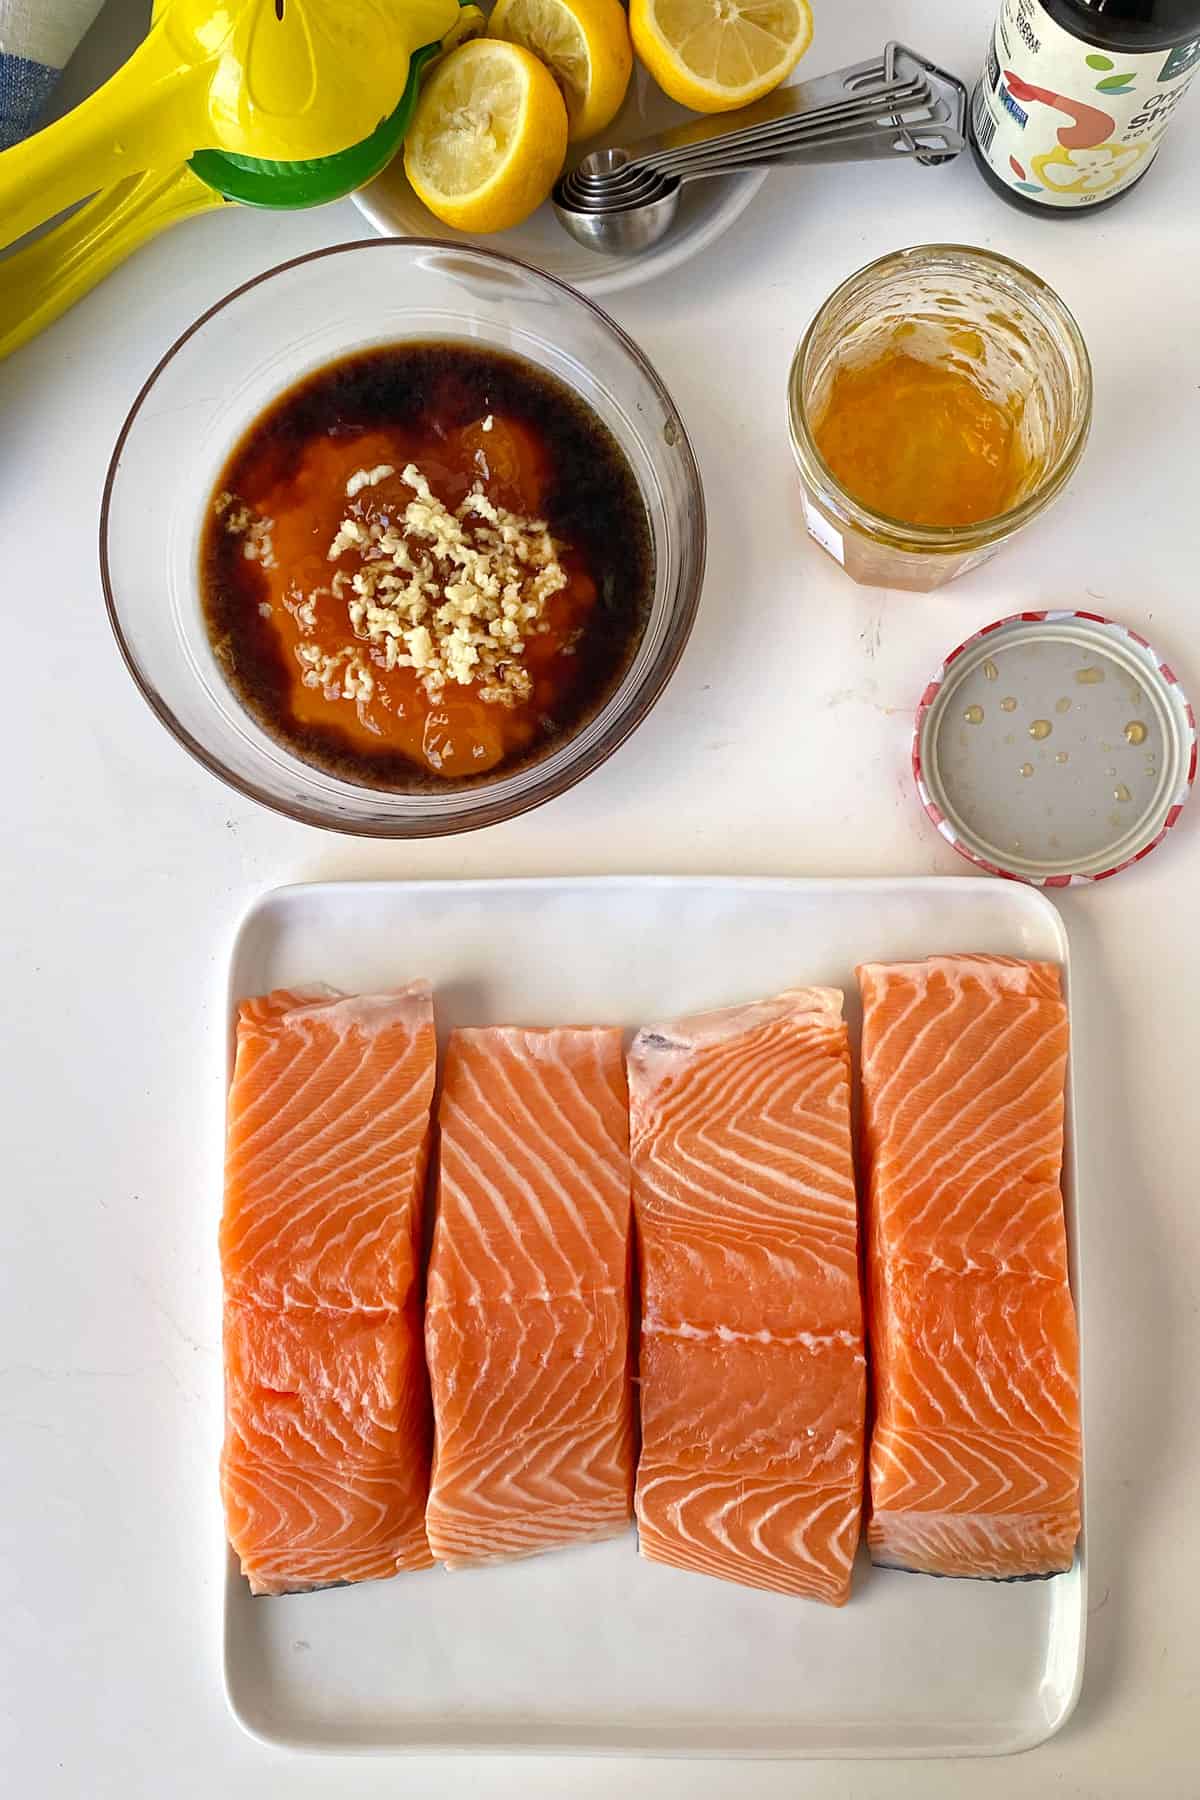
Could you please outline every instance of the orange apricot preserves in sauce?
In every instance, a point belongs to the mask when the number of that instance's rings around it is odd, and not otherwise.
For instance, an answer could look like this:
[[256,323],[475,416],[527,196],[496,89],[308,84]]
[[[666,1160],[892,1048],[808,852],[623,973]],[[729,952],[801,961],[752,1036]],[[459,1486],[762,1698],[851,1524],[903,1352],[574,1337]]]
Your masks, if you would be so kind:
[[821,456],[844,491],[873,512],[903,523],[926,526],[962,526],[993,518],[1014,505],[1028,473],[1018,437],[1019,416],[1012,408],[993,401],[970,375],[944,363],[926,362],[902,350],[890,349],[879,359],[863,366],[845,365],[835,373],[827,403],[812,433]]
[[645,508],[628,462],[607,429],[568,388],[519,359],[463,344],[409,344],[365,352],[316,373],[280,399],[249,431],[228,462],[210,504],[201,546],[201,584],[208,634],[227,680],[258,722],[302,758],[358,783],[407,792],[509,772],[575,732],[602,704],[624,673],[645,627],[653,586],[653,557]]

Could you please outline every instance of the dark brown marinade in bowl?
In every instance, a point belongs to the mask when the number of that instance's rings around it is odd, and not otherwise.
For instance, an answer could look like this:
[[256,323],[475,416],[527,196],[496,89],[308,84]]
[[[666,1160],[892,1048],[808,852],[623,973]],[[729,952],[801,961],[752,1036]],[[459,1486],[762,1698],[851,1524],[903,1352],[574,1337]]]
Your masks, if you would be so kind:
[[590,408],[562,382],[516,357],[464,343],[409,342],[362,352],[319,370],[280,397],[235,447],[210,500],[201,545],[201,589],[206,627],[221,669],[241,703],[269,734],[303,760],[356,784],[403,792],[472,785],[527,766],[578,732],[617,687],[645,630],[653,595],[654,557],[645,504],[623,450]]

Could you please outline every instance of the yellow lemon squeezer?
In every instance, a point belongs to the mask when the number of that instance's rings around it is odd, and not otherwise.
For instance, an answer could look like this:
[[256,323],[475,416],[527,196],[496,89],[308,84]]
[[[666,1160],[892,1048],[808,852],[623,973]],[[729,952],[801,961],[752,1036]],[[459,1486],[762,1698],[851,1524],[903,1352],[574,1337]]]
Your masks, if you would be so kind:
[[62,223],[0,262],[0,355],[6,354],[47,324],[149,236],[175,221],[234,201],[272,208],[305,208],[341,198],[378,174],[398,149],[416,102],[420,69],[458,21],[458,0],[163,0],[157,0],[148,36],[127,63],[84,104],[23,142],[0,152],[0,245],[7,245],[90,194],[97,196]]

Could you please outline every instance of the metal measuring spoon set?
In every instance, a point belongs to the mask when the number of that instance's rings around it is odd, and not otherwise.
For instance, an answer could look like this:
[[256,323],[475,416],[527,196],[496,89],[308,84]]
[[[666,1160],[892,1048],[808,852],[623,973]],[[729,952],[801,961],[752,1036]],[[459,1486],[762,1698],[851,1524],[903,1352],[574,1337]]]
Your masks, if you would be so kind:
[[603,254],[626,254],[650,247],[670,229],[684,183],[744,169],[907,157],[929,166],[952,160],[965,146],[966,89],[958,79],[897,42],[888,42],[882,55],[809,82],[776,90],[762,100],[735,112],[696,120],[632,145],[594,151],[557,182],[552,199],[558,220],[575,239]]

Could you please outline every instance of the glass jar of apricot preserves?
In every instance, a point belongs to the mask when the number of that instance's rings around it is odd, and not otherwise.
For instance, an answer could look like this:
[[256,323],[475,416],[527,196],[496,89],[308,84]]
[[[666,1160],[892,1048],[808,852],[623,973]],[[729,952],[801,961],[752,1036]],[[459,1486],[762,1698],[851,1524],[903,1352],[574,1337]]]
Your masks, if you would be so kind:
[[790,432],[810,535],[860,584],[918,591],[936,589],[978,564],[1050,506],[1076,469],[1088,435],[1092,409],[1091,367],[1083,338],[1069,309],[1045,283],[1019,264],[988,251],[955,245],[926,245],[887,255],[848,278],[821,307],[795,352],[789,380]]

